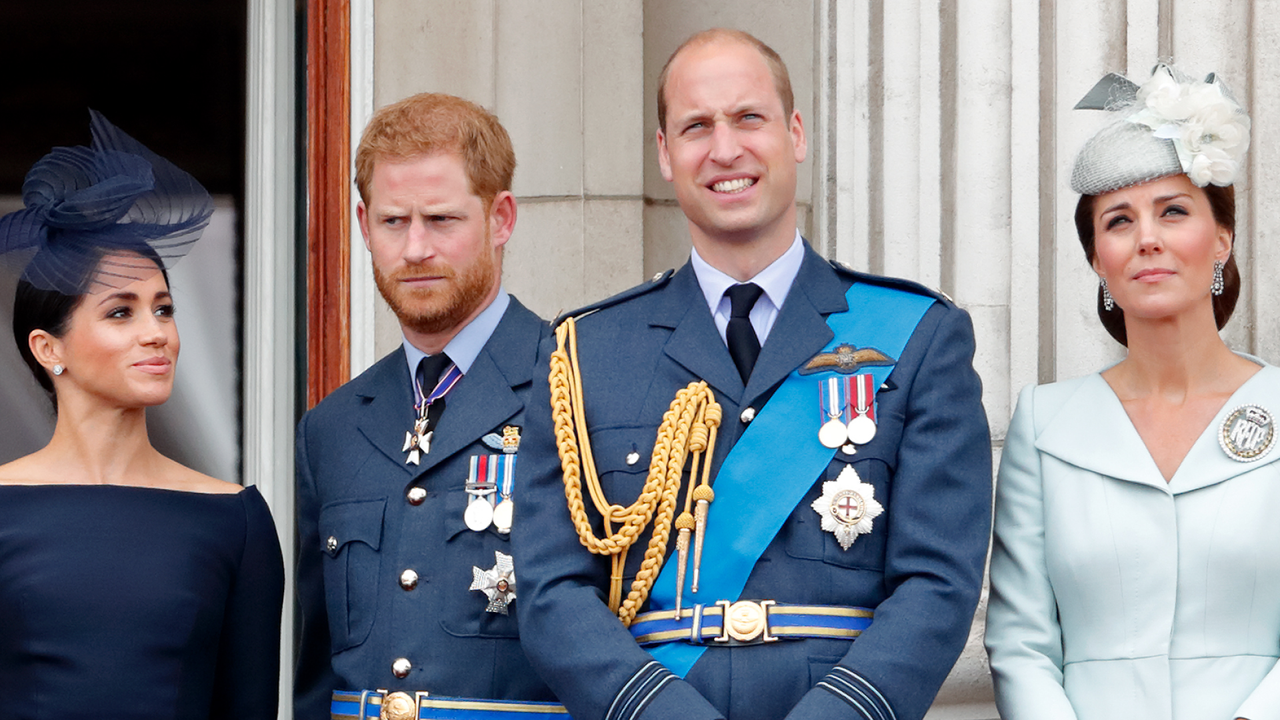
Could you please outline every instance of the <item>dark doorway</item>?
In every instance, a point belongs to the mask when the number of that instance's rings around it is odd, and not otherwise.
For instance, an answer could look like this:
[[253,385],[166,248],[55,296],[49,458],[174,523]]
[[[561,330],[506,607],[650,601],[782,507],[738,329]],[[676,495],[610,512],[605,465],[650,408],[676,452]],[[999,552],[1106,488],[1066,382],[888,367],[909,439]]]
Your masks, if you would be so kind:
[[16,194],[26,170],[55,145],[88,144],[87,107],[99,110],[114,124],[198,178],[214,194],[242,196],[244,160],[246,2],[242,0],[24,0],[0,4],[0,67],[7,68],[0,90],[0,144],[0,186],[6,194]]

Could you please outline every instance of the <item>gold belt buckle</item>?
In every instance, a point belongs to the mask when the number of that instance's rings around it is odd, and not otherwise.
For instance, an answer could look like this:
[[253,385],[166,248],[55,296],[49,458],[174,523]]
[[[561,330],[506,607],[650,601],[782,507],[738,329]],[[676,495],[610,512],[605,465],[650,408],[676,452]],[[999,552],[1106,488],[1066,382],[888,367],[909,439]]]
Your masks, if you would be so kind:
[[778,639],[769,632],[769,608],[777,603],[772,600],[759,601],[741,600],[731,603],[725,599],[716,603],[722,610],[722,630],[720,635],[715,638],[715,642],[739,644],[753,644],[773,642]]
[[384,691],[379,716],[380,720],[417,720],[421,697],[427,696],[428,692],[416,692],[411,696],[408,692],[400,691],[388,693]]

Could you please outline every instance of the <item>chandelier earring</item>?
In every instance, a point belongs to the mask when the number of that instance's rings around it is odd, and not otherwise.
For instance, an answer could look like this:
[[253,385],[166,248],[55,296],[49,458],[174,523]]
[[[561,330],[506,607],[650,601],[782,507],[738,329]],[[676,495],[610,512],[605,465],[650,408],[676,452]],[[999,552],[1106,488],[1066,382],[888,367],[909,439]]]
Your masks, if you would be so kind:
[[1221,261],[1215,261],[1214,266],[1214,272],[1213,281],[1211,287],[1211,293],[1215,296],[1221,296],[1224,290],[1224,284],[1223,273],[1224,263]]
[[1113,297],[1111,295],[1105,278],[1100,278],[1100,285],[1103,301],[1103,306],[1106,311],[1110,311],[1113,310],[1115,305]]

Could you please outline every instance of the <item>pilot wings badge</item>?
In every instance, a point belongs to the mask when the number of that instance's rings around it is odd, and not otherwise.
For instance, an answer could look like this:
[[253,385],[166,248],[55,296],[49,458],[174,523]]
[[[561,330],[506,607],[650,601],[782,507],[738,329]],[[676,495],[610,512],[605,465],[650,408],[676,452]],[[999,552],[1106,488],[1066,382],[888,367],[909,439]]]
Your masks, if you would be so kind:
[[822,517],[821,530],[832,532],[844,550],[848,550],[859,536],[871,532],[874,519],[883,513],[883,507],[874,497],[874,487],[862,481],[851,465],[846,465],[836,480],[824,482],[822,495],[810,505]]
[[819,353],[803,365],[798,371],[801,376],[825,372],[834,372],[846,375],[854,374],[864,367],[891,366],[897,361],[879,350],[871,347],[858,348],[848,343],[840,343],[831,352]]

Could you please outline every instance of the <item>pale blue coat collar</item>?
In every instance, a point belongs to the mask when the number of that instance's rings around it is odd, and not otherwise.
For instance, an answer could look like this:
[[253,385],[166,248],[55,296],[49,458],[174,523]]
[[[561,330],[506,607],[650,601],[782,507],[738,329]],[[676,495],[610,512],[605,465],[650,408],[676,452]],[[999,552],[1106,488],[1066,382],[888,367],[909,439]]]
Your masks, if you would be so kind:
[[1262,369],[1241,386],[1224,405],[1189,451],[1170,482],[1165,481],[1116,395],[1099,373],[1079,379],[1077,387],[1038,434],[1035,445],[1040,451],[1083,469],[1121,480],[1150,486],[1172,494],[1179,494],[1213,485],[1280,459],[1280,447],[1275,447],[1259,461],[1244,463],[1228,456],[1219,444],[1218,436],[1224,419],[1238,407],[1246,404],[1259,405],[1274,414],[1280,411],[1280,370],[1251,357],[1262,365]]

